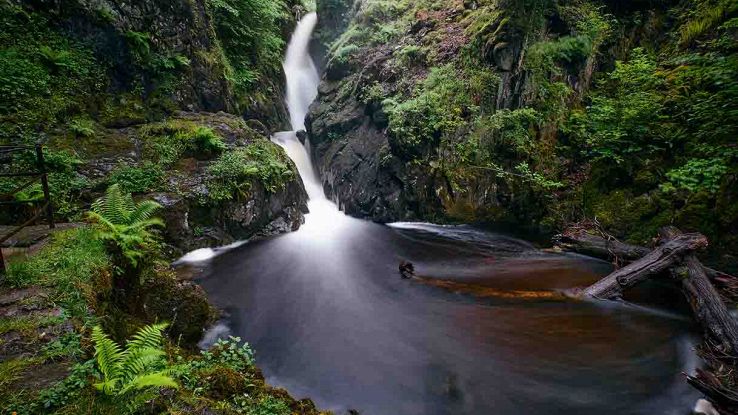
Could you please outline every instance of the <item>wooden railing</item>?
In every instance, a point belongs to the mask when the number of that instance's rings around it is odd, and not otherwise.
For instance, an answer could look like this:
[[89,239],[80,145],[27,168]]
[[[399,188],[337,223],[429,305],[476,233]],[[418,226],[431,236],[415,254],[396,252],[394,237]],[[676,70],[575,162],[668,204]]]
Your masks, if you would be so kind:
[[[36,166],[36,171],[10,172],[11,168],[0,170],[0,178],[11,178],[26,177],[28,179],[8,192],[0,195],[0,206],[5,205],[15,205],[42,204],[41,209],[37,209],[33,216],[25,222],[14,228],[8,233],[4,235],[0,235],[0,246],[8,240],[17,234],[26,227],[36,223],[41,217],[45,215],[50,229],[55,227],[53,215],[53,209],[50,196],[47,172],[43,152],[43,148],[41,145],[29,146],[19,146],[0,146],[0,157],[5,164],[12,165],[13,161],[13,155],[16,153],[29,152],[35,152]],[[43,192],[43,200],[4,200],[7,199],[14,199],[17,194],[23,190],[40,181]],[[0,249],[0,272],[5,273],[5,262],[2,253],[2,249]]]

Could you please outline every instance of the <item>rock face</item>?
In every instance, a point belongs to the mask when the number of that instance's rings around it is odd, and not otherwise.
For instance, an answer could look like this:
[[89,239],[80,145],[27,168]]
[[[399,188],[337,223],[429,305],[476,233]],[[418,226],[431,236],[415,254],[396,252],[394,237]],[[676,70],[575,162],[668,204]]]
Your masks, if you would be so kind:
[[[409,147],[398,140],[390,130],[387,106],[383,99],[395,95],[411,94],[428,75],[429,67],[452,63],[462,52],[462,47],[472,41],[463,29],[464,8],[455,2],[437,11],[417,12],[413,23],[406,27],[395,44],[370,44],[355,43],[360,51],[347,58],[330,56],[319,90],[319,97],[311,107],[307,122],[313,152],[327,195],[339,203],[348,214],[381,222],[404,220],[469,221],[501,218],[505,206],[518,197],[524,198],[493,175],[467,175],[453,179],[458,185],[452,186],[452,179],[442,169],[444,155],[437,136],[423,137],[423,142]],[[524,100],[526,79],[521,67],[522,38],[511,32],[485,48],[481,54],[500,79],[494,104],[497,109],[520,107]],[[368,2],[343,2],[339,13],[332,14],[322,31],[336,36],[334,27],[346,27],[346,13],[356,15],[351,31],[369,24],[365,15],[372,6]],[[422,60],[427,58],[406,58],[402,50],[419,44],[435,52],[434,62],[413,63],[412,59]],[[377,85],[381,87],[382,97],[367,97],[369,89]],[[353,41],[338,39],[339,46]],[[499,24],[502,19],[499,15],[492,25]]]
[[[193,129],[206,128],[221,138],[226,147],[221,155],[184,154],[166,170],[156,191],[139,195],[144,198],[152,198],[163,206],[161,214],[166,223],[166,239],[181,251],[223,245],[257,236],[265,236],[297,230],[304,220],[303,213],[307,211],[307,195],[295,167],[282,151],[266,137],[251,128],[239,117],[224,113],[202,113],[180,112],[159,123],[146,124],[118,129],[106,129],[104,133],[93,138],[77,140],[78,150],[87,161],[78,171],[90,182],[105,182],[116,172],[134,170],[149,165],[156,156],[150,153],[150,142],[157,139],[155,134],[166,134],[175,137]],[[279,162],[285,163],[293,172],[280,186],[269,187],[256,175],[233,178],[238,184],[239,191],[230,198],[212,198],[213,175],[209,168],[219,159],[231,153],[249,149],[254,145],[272,149],[279,155]],[[69,144],[58,142],[59,147]],[[95,197],[93,192],[88,197]]]

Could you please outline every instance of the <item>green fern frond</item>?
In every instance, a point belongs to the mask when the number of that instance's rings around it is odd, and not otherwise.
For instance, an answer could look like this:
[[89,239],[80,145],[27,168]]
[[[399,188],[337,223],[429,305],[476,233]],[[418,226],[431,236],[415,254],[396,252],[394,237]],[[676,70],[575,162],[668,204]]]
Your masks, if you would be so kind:
[[145,221],[151,218],[155,212],[161,208],[161,205],[154,201],[149,200],[145,200],[136,205],[134,210],[131,213],[129,217],[129,223],[132,224]]
[[130,382],[134,377],[151,371],[164,365],[165,361],[163,358],[165,354],[161,349],[155,348],[144,348],[131,351],[125,356],[120,365],[121,380],[124,385]]
[[162,332],[168,327],[168,323],[162,323],[158,324],[155,324],[143,327],[127,342],[127,349],[132,350],[147,348],[160,348],[163,340]]
[[132,267],[137,267],[140,260],[146,256],[147,249],[154,240],[154,235],[149,232],[149,228],[166,225],[161,219],[152,217],[161,206],[153,201],[143,201],[136,204],[130,194],[123,192],[118,184],[114,184],[107,189],[104,196],[94,202],[88,216],[89,221],[100,225],[99,236],[102,239],[113,241],[120,249],[123,256]]
[[110,339],[103,331],[100,326],[94,326],[92,333],[92,339],[95,345],[95,356],[99,368],[105,379],[113,379],[117,377],[119,364],[122,358],[122,352],[120,346]]
[[135,377],[128,385],[121,390],[120,394],[124,394],[132,390],[138,390],[150,388],[160,388],[165,387],[177,389],[179,386],[174,379],[160,372],[156,373],[146,374]]

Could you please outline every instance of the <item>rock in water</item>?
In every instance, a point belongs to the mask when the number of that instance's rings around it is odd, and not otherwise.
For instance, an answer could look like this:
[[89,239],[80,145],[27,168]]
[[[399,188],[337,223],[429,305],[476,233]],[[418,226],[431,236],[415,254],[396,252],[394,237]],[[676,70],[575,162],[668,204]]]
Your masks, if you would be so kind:
[[399,270],[400,274],[403,279],[409,279],[414,277],[415,275],[414,265],[411,263],[407,261],[402,261],[399,266]]

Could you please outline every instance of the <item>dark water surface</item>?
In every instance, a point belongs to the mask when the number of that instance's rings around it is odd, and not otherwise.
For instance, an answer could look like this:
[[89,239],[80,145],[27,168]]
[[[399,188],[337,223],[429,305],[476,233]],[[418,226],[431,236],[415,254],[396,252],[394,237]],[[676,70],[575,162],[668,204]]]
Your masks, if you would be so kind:
[[[610,270],[608,264],[576,256],[541,253],[525,241],[463,227],[412,225],[384,226],[349,218],[337,212],[317,212],[299,232],[244,245],[209,261],[200,280],[214,302],[229,313],[229,329],[254,347],[259,365],[271,383],[287,388],[295,397],[310,397],[322,408],[342,412],[349,408],[368,414],[685,414],[698,397],[686,384],[680,372],[690,370],[696,365],[689,340],[690,322],[682,314],[661,306],[638,307],[626,304],[577,302],[541,297],[484,295],[486,288],[493,293],[564,289],[589,283]],[[400,278],[397,269],[400,260],[411,260],[422,277],[450,280],[480,288],[479,293],[458,292]],[[653,300],[648,290],[640,296]]]

